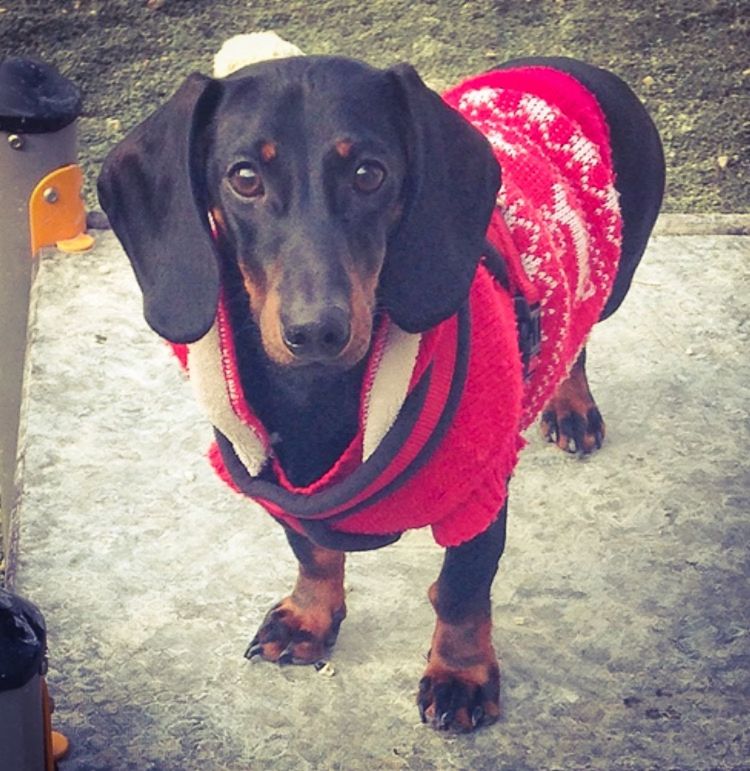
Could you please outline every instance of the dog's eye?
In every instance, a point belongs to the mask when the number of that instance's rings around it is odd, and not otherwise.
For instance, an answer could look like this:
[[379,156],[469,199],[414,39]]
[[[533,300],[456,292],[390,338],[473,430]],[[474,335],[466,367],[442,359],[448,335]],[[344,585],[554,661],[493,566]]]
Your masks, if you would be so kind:
[[354,180],[354,186],[357,191],[364,193],[372,193],[378,190],[382,185],[386,177],[386,172],[382,165],[376,162],[369,161],[363,163],[355,169]]
[[255,198],[264,194],[264,187],[262,178],[255,168],[249,163],[244,162],[236,164],[229,170],[228,177],[229,182],[233,190],[240,196],[244,198]]

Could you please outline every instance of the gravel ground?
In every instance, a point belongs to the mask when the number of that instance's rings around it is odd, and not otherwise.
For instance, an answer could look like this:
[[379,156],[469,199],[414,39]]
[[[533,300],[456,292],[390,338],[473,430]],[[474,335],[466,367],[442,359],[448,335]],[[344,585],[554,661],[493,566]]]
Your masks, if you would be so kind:
[[410,61],[435,88],[445,87],[465,76],[517,55],[574,55],[618,72],[633,86],[649,107],[663,135],[670,172],[665,210],[673,212],[750,212],[750,99],[750,62],[746,53],[750,15],[744,0],[628,0],[614,5],[606,0],[373,0],[365,4],[351,0],[285,0],[216,0],[0,0],[0,50],[7,55],[35,55],[55,65],[82,88],[86,109],[81,120],[81,159],[87,175],[89,204],[94,207],[93,180],[108,149],[132,126],[171,94],[191,70],[210,72],[212,55],[226,37],[242,32],[273,28],[309,53],[335,53],[357,57],[383,67],[402,60]]

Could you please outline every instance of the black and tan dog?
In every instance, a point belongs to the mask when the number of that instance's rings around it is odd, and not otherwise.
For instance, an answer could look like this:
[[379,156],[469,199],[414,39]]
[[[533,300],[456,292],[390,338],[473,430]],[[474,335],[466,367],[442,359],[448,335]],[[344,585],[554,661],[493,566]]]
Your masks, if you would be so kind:
[[[193,74],[161,109],[134,130],[107,158],[99,183],[100,200],[135,269],[143,294],[146,320],[157,333],[177,344],[204,340],[215,326],[218,306],[224,307],[241,388],[248,408],[269,438],[271,459],[252,473],[219,424],[217,433],[225,471],[237,487],[262,500],[283,523],[300,569],[294,591],[270,611],[247,652],[280,663],[316,663],[333,643],[345,612],[344,551],[361,546],[321,522],[321,512],[290,519],[283,494],[273,492],[282,475],[290,503],[305,508],[297,491],[309,489],[345,455],[361,429],[362,385],[382,318],[413,335],[425,334],[460,315],[481,266],[494,262],[493,277],[507,288],[509,268],[503,249],[486,246],[485,233],[497,207],[501,171],[491,145],[473,126],[427,87],[408,65],[384,71],[338,57],[300,57],[254,64],[221,81]],[[419,713],[437,727],[469,730],[499,715],[499,672],[491,638],[490,589],[504,545],[506,501],[501,494],[495,512],[478,533],[447,548],[443,568],[429,595],[438,616],[429,661],[418,690]],[[622,226],[620,264],[599,318],[611,316],[624,298],[658,212],[664,186],[664,160],[656,129],[631,90],[610,73],[570,59],[528,59],[507,63],[506,69],[538,68],[565,73],[592,94],[606,121]],[[605,429],[586,382],[583,351],[580,347],[542,415],[545,436],[566,450],[588,453],[600,446]],[[395,538],[389,537],[362,542],[368,548]]]

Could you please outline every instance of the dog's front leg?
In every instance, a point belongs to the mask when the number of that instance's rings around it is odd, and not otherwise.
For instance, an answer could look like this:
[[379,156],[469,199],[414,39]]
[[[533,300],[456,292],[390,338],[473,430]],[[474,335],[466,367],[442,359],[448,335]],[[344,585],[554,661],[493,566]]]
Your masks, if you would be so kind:
[[299,563],[298,577],[292,593],[271,608],[245,653],[247,659],[259,655],[265,659],[283,664],[311,664],[319,661],[334,644],[341,624],[346,614],[343,583],[345,554],[316,546],[306,538],[288,529],[287,537]]
[[491,638],[491,615],[490,590],[505,543],[507,502],[494,524],[467,543],[447,549],[442,569],[437,581],[430,587],[429,596],[438,616],[426,669],[419,686],[418,705],[423,722],[429,721],[438,729],[456,728],[466,731],[494,722],[499,715],[499,669]]

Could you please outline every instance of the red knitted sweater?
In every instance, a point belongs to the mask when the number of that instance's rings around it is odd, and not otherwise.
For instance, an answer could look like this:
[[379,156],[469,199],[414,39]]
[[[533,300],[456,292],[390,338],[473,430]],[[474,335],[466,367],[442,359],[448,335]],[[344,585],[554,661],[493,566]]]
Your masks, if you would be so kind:
[[[200,400],[221,436],[209,455],[219,475],[233,487],[260,502],[273,516],[324,545],[346,548],[370,548],[395,539],[403,530],[431,525],[436,542],[446,546],[457,545],[479,534],[493,522],[507,497],[506,485],[523,444],[521,433],[538,414],[577,357],[610,292],[619,257],[621,227],[605,120],[593,96],[570,76],[544,67],[489,73],[467,81],[445,94],[445,100],[487,136],[503,169],[503,187],[486,237],[507,259],[513,287],[541,305],[541,350],[538,364],[525,381],[522,372],[512,297],[480,263],[466,305],[459,313],[422,335],[409,335],[386,320],[376,334],[361,395],[360,428],[354,441],[328,473],[305,489],[293,488],[272,455],[268,436],[243,397],[227,315],[222,301],[214,327],[203,339],[178,352],[186,360]],[[271,464],[274,482],[257,478]]]

